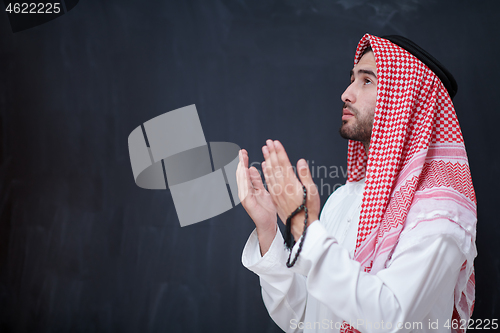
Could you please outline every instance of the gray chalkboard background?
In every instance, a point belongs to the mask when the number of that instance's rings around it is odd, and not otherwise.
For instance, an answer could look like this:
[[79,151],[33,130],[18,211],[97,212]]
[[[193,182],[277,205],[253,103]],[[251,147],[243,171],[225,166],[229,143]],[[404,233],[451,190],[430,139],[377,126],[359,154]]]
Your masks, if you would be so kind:
[[499,5],[498,1],[374,0],[320,0],[108,1],[82,0],[69,12],[51,22],[13,34],[3,7],[0,18],[0,332],[280,332],[267,313],[261,299],[258,277],[241,266],[240,255],[253,224],[241,206],[206,221],[181,229],[169,191],[144,190],[134,185],[126,138],[140,124],[162,113],[196,103],[207,141],[231,141],[249,150],[251,162],[262,162],[260,148],[268,138],[281,139],[293,162],[303,157],[315,165],[339,168],[338,176],[321,174],[314,179],[323,189],[323,204],[333,187],[346,181],[341,171],[346,165],[347,144],[338,134],[341,111],[340,95],[347,85],[355,48],[363,34],[401,34],[415,41],[447,66],[460,84],[454,101],[463,132],[478,200],[478,225],[476,271],[477,293],[474,319],[500,319],[499,148],[500,123],[499,96],[500,86]]

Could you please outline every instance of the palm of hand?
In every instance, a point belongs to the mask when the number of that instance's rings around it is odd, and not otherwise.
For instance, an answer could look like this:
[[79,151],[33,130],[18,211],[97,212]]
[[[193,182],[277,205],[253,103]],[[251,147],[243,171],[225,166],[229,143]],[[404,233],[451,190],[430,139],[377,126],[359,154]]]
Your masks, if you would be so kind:
[[[264,188],[254,188],[254,191],[247,196],[245,200],[247,200],[248,211],[252,211],[251,217],[261,221],[271,221],[276,222],[276,218],[277,210],[268,191]],[[249,169],[250,174],[250,178],[254,181],[251,182],[254,183],[255,176],[260,178],[258,171],[253,167]]]
[[266,229],[274,226],[277,220],[277,210],[268,191],[264,188],[260,174],[255,167],[248,168],[248,156],[245,150],[240,151],[240,161],[237,170],[238,196],[243,206],[257,226]]
[[[297,162],[297,167],[299,171],[300,181],[296,176],[285,151],[281,143],[268,140],[267,145],[263,147],[263,153],[265,160],[262,165],[268,189],[264,188],[261,176],[255,167],[248,168],[248,154],[243,148],[239,154],[239,162],[236,174],[238,187],[238,195],[243,206],[254,222],[258,231],[275,231],[277,213],[284,224],[293,211],[303,203],[303,185],[307,191],[307,197],[306,204],[309,214],[308,224],[318,220],[320,201],[317,188],[313,181],[306,161],[302,159]],[[292,232],[295,238],[299,238],[303,227],[297,223],[293,223]],[[301,212],[294,219],[303,218]]]

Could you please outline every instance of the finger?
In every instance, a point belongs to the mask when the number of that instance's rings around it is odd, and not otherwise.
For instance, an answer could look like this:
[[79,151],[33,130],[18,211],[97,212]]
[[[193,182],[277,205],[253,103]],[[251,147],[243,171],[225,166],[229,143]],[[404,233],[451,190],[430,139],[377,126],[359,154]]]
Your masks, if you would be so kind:
[[236,172],[237,180],[238,182],[238,177],[240,173],[240,171],[243,167],[243,162],[242,153],[241,149],[238,153],[238,157],[239,161],[238,163]]
[[[245,155],[241,150],[239,153],[239,163],[237,169],[236,175],[238,188],[238,196],[241,202],[245,200],[249,194],[253,192],[253,187],[251,183],[248,170],[245,166]],[[248,163],[248,156],[246,156],[246,163]]]
[[262,161],[261,164],[262,173],[264,177],[266,185],[267,184],[268,186],[268,184],[265,173],[266,173],[267,165],[268,164],[264,161]]
[[249,170],[250,179],[252,184],[255,189],[261,190],[265,190],[260,173],[259,172],[255,167],[251,167]]
[[298,174],[307,190],[307,204],[309,212],[310,222],[313,222],[319,218],[320,206],[320,199],[319,192],[317,187],[313,181],[307,162],[303,158],[297,162]]
[[278,188],[279,186],[274,181],[273,175],[271,169],[268,164],[267,162],[263,161],[261,164],[267,188],[267,190],[271,196],[272,199],[275,204],[277,204],[277,196],[280,192]]
[[254,195],[257,196],[262,196],[269,195],[263,184],[261,175],[258,170],[254,167],[253,167],[249,169],[249,171],[250,179],[254,188]]
[[282,194],[284,189],[287,184],[285,181],[282,167],[279,163],[276,153],[274,145],[274,141],[268,139],[266,142],[269,152],[269,156],[268,160],[271,162],[271,166],[272,167],[268,168],[272,175],[273,184],[273,191],[277,197],[276,196],[277,202],[282,201],[282,196],[279,194]]
[[275,148],[274,143],[275,142],[271,140],[267,140],[266,142],[269,152],[269,158],[272,164],[272,169],[274,177],[276,182],[281,184],[283,181],[284,174],[283,173],[282,167],[279,162],[278,159]]
[[244,167],[248,169],[248,162],[249,158],[248,157],[248,152],[244,149],[242,149],[240,150],[243,158],[243,163]]
[[242,151],[240,150],[238,154],[239,161],[236,172],[236,176],[238,191],[238,195],[241,202],[243,200],[241,199],[245,196],[244,191],[245,184],[246,182],[244,172],[245,174],[245,169],[243,165],[243,160]]
[[312,178],[309,167],[307,163],[304,159],[300,159],[297,163],[297,168],[299,176],[300,179],[302,183],[306,188],[309,198],[309,195],[316,195],[318,192],[317,188]]
[[281,185],[283,186],[285,194],[289,196],[294,196],[298,193],[302,193],[302,187],[295,174],[292,166],[284,148],[282,144],[278,140],[274,140],[274,154],[278,162],[282,176],[281,181],[282,179]]
[[293,168],[291,164],[288,156],[282,144],[277,140],[275,140],[274,143],[275,150],[278,162],[281,167],[282,167],[284,174],[285,177],[291,177],[291,174],[293,174]]
[[239,168],[246,169],[248,168],[248,154],[245,149],[241,149],[238,154],[239,162],[237,167]]
[[264,160],[261,164],[262,169],[263,171],[266,184],[267,188],[267,191],[270,195],[273,203],[277,208],[277,200],[275,192],[273,191],[274,187],[271,185],[270,184],[269,177],[271,177],[270,174],[269,169],[266,162]]
[[289,158],[282,144],[277,139],[274,142],[276,153],[279,163],[282,168],[284,175],[284,183],[285,193],[289,194],[298,192],[296,191],[302,192],[301,186],[299,183],[289,159]]
[[264,160],[261,164],[261,166],[263,173],[266,185],[267,185],[268,191],[271,186],[271,182],[270,177],[271,177],[270,173],[268,169],[268,165]]
[[263,157],[264,155],[265,160],[262,164],[262,168],[264,173],[265,179],[268,189],[269,192],[273,195],[278,192],[276,191],[276,186],[278,186],[273,172],[273,164],[271,160],[270,159],[269,149],[267,145],[262,147]]

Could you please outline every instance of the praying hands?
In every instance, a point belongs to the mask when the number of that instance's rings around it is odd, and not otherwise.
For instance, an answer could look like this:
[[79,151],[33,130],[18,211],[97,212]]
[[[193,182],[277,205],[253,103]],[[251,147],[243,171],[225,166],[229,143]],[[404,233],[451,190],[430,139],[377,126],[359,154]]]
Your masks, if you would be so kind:
[[[239,153],[239,162],[236,173],[238,188],[238,195],[242,205],[255,223],[260,246],[261,254],[265,254],[269,248],[276,234],[277,229],[276,222],[276,213],[284,223],[293,211],[303,203],[303,184],[307,191],[306,205],[308,209],[308,225],[318,219],[320,208],[320,200],[317,188],[313,181],[306,161],[302,159],[297,162],[297,171],[301,181],[296,176],[285,150],[279,141],[267,140],[262,150],[265,161],[261,163],[268,190],[264,186],[260,175],[255,167],[248,168],[248,153],[243,148]],[[300,239],[304,226],[305,212],[301,211],[291,219],[291,230],[295,240]]]

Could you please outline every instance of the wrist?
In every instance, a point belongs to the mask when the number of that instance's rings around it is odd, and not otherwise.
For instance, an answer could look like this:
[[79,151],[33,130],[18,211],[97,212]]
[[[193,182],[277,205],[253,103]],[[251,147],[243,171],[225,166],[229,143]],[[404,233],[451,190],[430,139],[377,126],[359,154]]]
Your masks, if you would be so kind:
[[273,241],[276,236],[277,230],[277,223],[273,223],[273,224],[267,227],[256,227],[257,237],[258,237],[260,250],[262,257],[268,251]]
[[256,230],[258,238],[261,239],[267,239],[265,240],[271,239],[271,241],[275,237],[277,230],[277,223],[272,223],[272,224],[265,226],[256,226]]
[[[301,212],[294,216],[291,220],[292,225],[291,228],[292,234],[294,237],[295,241],[298,241],[302,235],[303,234],[304,226],[305,213],[306,212],[302,211]],[[308,213],[308,217],[307,226],[309,227],[311,223],[315,222],[314,221],[318,220],[317,216],[313,215],[309,212]]]

